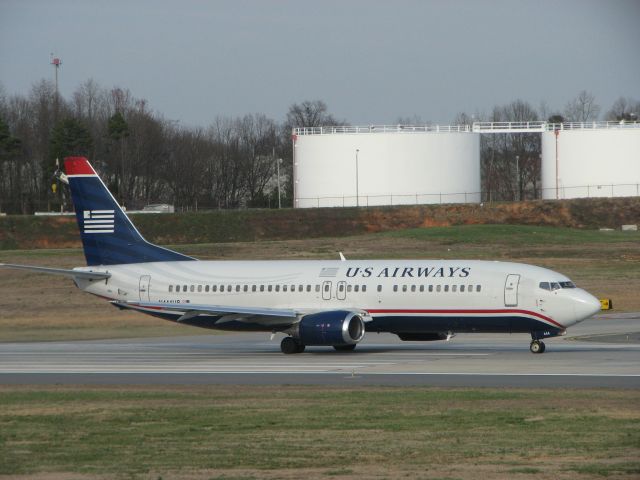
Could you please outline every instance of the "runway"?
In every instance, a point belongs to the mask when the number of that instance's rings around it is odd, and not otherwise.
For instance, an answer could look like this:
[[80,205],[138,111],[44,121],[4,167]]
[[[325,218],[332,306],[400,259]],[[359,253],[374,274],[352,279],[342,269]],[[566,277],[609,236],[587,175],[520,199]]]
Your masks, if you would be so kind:
[[279,350],[280,334],[270,341],[269,335],[252,333],[121,340],[0,344],[0,384],[249,384],[395,385],[402,386],[419,385],[477,387],[505,387],[640,388],[640,314],[600,315],[571,328],[567,337],[544,340],[548,350],[540,356],[529,353],[529,336],[521,334],[460,334],[448,342],[401,342],[395,335],[369,333],[353,353],[335,352],[331,347],[308,347],[304,354],[284,355]]

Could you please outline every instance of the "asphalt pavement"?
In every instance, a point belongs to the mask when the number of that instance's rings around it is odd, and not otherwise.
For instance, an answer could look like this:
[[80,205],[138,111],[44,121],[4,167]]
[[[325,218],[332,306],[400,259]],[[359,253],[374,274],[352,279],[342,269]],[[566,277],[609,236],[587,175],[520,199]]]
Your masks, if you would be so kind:
[[0,384],[235,384],[258,385],[286,384],[357,385],[500,387],[640,388],[640,313],[597,316],[571,328],[567,336],[545,340],[546,353],[535,355],[529,352],[529,336],[522,334],[459,334],[448,342],[402,342],[394,335],[368,333],[354,352],[336,352],[330,347],[309,347],[303,354],[285,355],[279,351],[280,334],[270,341],[270,334],[252,333],[118,340],[21,343],[0,343]]

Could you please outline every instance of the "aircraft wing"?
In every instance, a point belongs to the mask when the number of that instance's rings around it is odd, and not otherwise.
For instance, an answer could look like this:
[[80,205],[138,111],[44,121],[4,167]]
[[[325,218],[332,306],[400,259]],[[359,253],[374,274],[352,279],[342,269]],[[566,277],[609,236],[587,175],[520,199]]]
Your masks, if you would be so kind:
[[127,301],[128,302],[115,301],[111,302],[117,307],[138,310],[145,309],[152,310],[173,312],[183,314],[177,321],[183,321],[197,316],[201,314],[209,315],[232,316],[236,321],[239,317],[252,318],[258,317],[269,318],[283,318],[290,319],[291,324],[295,323],[300,312],[290,309],[281,309],[238,306],[229,306],[186,304],[172,304],[149,302]]
[[63,269],[44,267],[0,263],[0,268],[21,269],[41,273],[59,275],[90,280],[104,280],[110,278],[112,274],[105,272],[95,272],[78,270],[68,269]]

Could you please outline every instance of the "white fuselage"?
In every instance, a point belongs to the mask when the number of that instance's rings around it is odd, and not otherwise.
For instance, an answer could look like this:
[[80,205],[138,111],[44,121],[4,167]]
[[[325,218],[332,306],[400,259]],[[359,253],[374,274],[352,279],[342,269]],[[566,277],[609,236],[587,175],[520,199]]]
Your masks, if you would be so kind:
[[[560,331],[594,314],[599,306],[598,301],[586,291],[574,287],[568,278],[554,271],[530,265],[503,262],[460,260],[379,260],[321,261],[197,261],[159,262],[78,268],[84,270],[109,272],[112,276],[106,281],[78,281],[78,286],[88,292],[120,302],[152,302],[169,306],[188,305],[243,306],[261,308],[292,308],[303,314],[332,310],[360,311],[369,317],[367,329],[382,331],[531,331],[549,328]],[[276,318],[261,324],[266,331],[279,324]],[[162,308],[150,309],[139,308],[147,313],[162,314]],[[545,282],[558,288],[540,288]]]

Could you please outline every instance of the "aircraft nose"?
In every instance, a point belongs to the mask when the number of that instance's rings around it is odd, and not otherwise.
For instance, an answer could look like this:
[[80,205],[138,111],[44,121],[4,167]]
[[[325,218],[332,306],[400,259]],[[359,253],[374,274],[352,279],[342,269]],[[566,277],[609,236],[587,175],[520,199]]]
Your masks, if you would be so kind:
[[601,305],[599,300],[592,295],[584,291],[579,293],[574,299],[574,309],[576,317],[576,322],[579,322],[588,318],[594,315],[601,310]]

